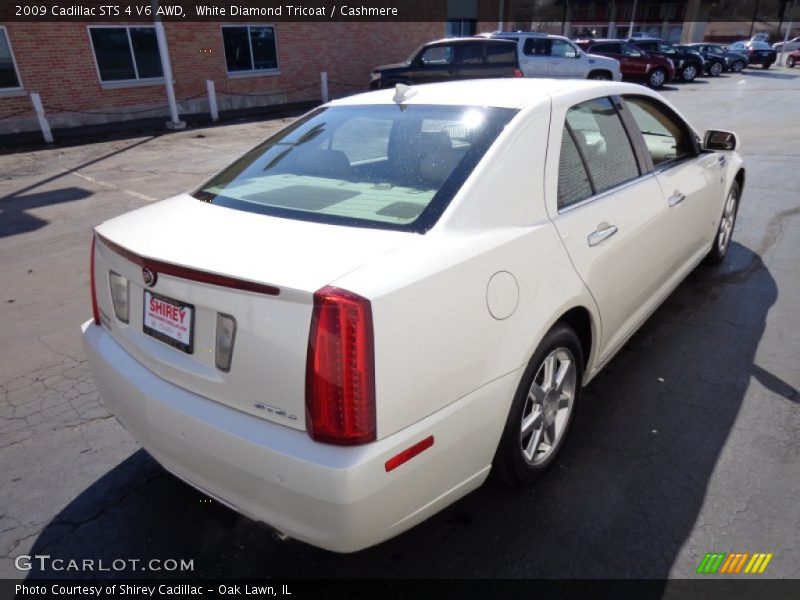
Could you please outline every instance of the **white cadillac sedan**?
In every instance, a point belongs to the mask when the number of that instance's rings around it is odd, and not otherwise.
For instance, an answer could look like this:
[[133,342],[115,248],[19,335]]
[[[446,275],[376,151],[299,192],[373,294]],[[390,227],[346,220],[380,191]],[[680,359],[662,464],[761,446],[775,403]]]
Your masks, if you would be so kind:
[[734,133],[709,130],[703,141],[674,107],[646,87],[614,82],[506,79],[445,83],[372,92],[334,101],[305,115],[234,162],[196,190],[110,220],[95,228],[91,258],[93,318],[82,326],[86,352],[105,403],[127,430],[169,471],[225,505],[305,542],[344,553],[367,547],[406,530],[482,484],[491,470],[511,484],[530,484],[552,464],[563,445],[582,390],[677,285],[700,261],[721,262],[728,250],[745,176]]

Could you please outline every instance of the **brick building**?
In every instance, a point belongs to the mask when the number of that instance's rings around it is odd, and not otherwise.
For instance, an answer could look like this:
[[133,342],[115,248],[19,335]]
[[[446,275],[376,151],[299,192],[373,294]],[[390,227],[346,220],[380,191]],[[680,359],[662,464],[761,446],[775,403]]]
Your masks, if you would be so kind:
[[[164,24],[173,76],[175,94],[181,114],[209,112],[205,80],[214,80],[220,110],[318,100],[321,96],[320,72],[327,72],[332,96],[367,87],[370,69],[379,64],[403,60],[421,43],[445,35],[446,23],[298,23],[294,22],[237,24],[194,22]],[[155,27],[147,24],[27,23],[0,24],[0,135],[38,129],[29,93],[39,93],[50,125],[53,129],[137,118],[169,115]]]

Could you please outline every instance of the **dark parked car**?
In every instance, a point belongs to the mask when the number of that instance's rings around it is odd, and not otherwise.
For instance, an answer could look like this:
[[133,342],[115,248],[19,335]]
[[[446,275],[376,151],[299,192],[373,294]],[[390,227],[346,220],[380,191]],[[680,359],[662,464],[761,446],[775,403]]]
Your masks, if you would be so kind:
[[666,57],[650,53],[622,40],[608,39],[594,39],[590,40],[579,40],[575,43],[586,52],[610,57],[619,61],[623,79],[646,82],[650,87],[658,89],[675,77],[675,67],[672,61]]
[[698,49],[703,56],[707,60],[712,56],[721,58],[724,63],[724,71],[740,72],[748,65],[749,61],[747,54],[729,51],[725,50],[721,45],[710,43],[694,43],[687,46]]
[[460,79],[522,77],[517,50],[517,43],[513,41],[476,38],[450,38],[429,43],[422,46],[404,63],[381,66],[374,69],[371,74],[370,88],[375,89],[394,86],[399,83],[408,84],[418,84]]
[[704,61],[704,73],[711,76],[716,77],[720,76],[725,70],[725,60],[720,56],[709,53],[704,53],[697,47],[693,45],[677,45],[676,48],[683,51],[693,53],[700,56]]
[[704,74],[705,66],[703,58],[698,54],[681,50],[672,44],[663,40],[657,39],[642,39],[632,38],[627,41],[650,53],[663,56],[672,60],[674,64],[679,78],[688,82],[693,80],[699,75]]
[[792,52],[787,56],[786,61],[786,66],[789,68],[793,68],[800,60],[800,49],[799,49]]
[[777,53],[768,43],[760,41],[751,41],[742,41],[736,42],[728,46],[728,50],[734,52],[747,54],[750,65],[756,64],[760,64],[764,69],[768,69],[777,59]]

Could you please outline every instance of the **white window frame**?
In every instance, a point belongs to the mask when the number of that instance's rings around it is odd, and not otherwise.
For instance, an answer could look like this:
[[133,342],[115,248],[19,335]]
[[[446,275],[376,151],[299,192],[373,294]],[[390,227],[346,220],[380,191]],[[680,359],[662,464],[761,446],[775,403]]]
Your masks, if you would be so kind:
[[[129,25],[122,24],[118,25],[87,25],[87,32],[98,79],[103,89],[112,89],[126,87],[136,87],[163,84],[165,81],[163,75],[159,77],[141,78],[138,75],[138,68],[130,34],[130,29],[135,28],[146,28],[155,29],[154,26],[143,24],[133,24]],[[129,48],[136,78],[132,79],[105,81],[102,78],[91,33],[92,29],[125,29],[127,35]]]
[[[227,23],[220,26],[220,41],[222,48],[222,54],[225,68],[228,78],[238,78],[258,76],[272,76],[281,74],[280,67],[281,62],[278,49],[279,45],[278,40],[277,30],[274,24],[270,23]],[[250,27],[272,27],[275,46],[276,62],[276,67],[269,69],[258,69],[252,68],[248,70],[229,71],[227,65],[227,57],[225,51],[225,44],[223,30],[227,28],[242,28],[247,27],[251,64],[254,65],[252,45],[252,39],[250,35]]]
[[0,29],[5,37],[9,50],[11,56],[12,62],[19,85],[15,87],[4,88],[0,88],[0,97],[9,97],[25,95],[24,87],[19,69],[8,32],[7,28],[0,24]]

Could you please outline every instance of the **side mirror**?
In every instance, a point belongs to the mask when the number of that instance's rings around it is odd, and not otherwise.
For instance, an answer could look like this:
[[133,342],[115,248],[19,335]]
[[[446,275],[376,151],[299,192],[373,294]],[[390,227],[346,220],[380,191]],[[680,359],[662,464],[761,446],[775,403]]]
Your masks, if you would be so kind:
[[576,50],[575,57],[576,58],[580,58],[582,55],[582,51],[580,50]]
[[714,151],[730,151],[735,150],[738,145],[738,138],[735,133],[721,130],[708,130],[705,134],[703,144],[703,149]]

